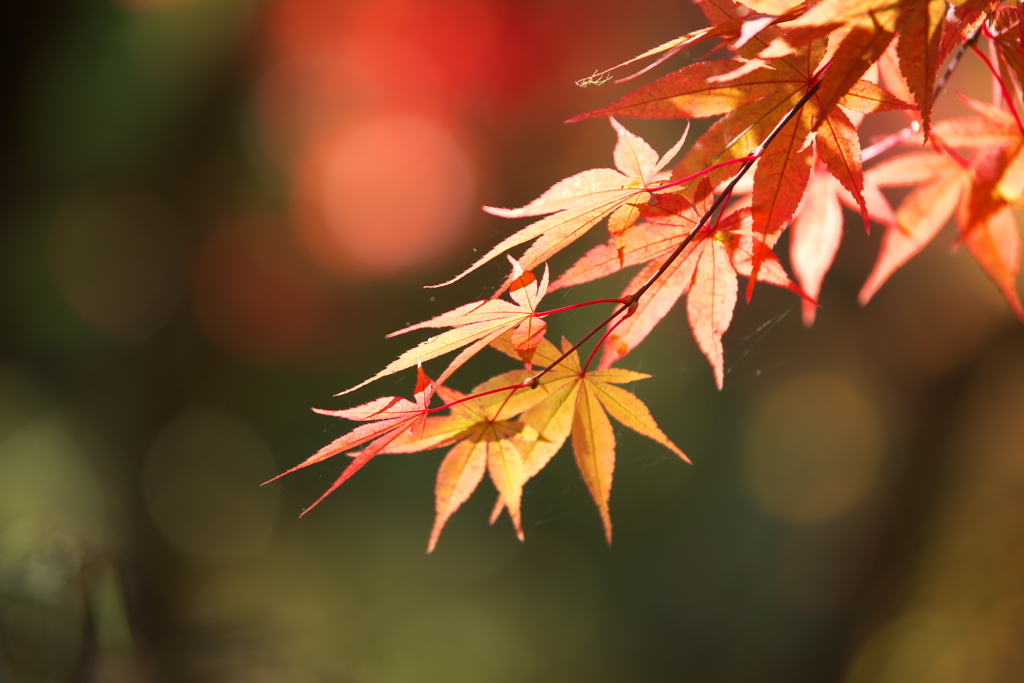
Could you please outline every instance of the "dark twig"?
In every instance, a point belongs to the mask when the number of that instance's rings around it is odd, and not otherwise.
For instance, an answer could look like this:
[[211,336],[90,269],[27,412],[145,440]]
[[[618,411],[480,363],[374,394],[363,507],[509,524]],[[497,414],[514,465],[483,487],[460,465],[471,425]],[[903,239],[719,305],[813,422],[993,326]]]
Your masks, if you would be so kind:
[[742,165],[737,173],[729,182],[710,207],[677,247],[666,259],[654,274],[639,288],[633,294],[623,297],[624,303],[602,322],[553,362],[523,383],[523,386],[536,387],[542,377],[550,371],[599,331],[618,317],[637,305],[641,296],[669,269],[710,219],[723,205],[732,192],[735,186],[750,169],[760,155],[777,136],[786,125],[795,117],[817,92],[820,86],[820,75],[816,81],[767,136],[755,151],[749,156],[753,157]]

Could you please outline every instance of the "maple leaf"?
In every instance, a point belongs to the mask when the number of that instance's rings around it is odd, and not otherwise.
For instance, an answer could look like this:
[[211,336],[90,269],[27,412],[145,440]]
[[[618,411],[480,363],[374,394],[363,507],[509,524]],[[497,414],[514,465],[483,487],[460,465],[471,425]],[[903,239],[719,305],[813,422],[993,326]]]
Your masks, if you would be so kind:
[[955,210],[962,189],[969,179],[965,168],[947,154],[931,151],[921,151],[907,154],[887,160],[871,168],[866,174],[866,181],[878,187],[917,186],[902,202],[895,215],[896,221],[884,234],[878,258],[858,297],[859,302],[864,305],[894,272],[931,241]]
[[838,108],[826,117],[814,140],[814,161],[808,186],[793,219],[790,240],[790,257],[795,276],[809,299],[802,302],[802,315],[805,326],[812,325],[818,308],[816,304],[824,276],[831,266],[840,243],[843,230],[842,204],[860,212],[868,231],[870,218],[887,226],[896,222],[888,202],[875,185],[864,185],[859,141],[856,129],[864,115],[855,112],[849,118]]
[[657,55],[662,55],[659,59],[629,76],[618,79],[615,83],[621,83],[632,79],[659,65],[667,59],[694,44],[714,37],[733,38],[737,37],[745,20],[741,18],[737,18],[731,22],[716,26],[702,28],[666,42],[641,54],[602,71],[596,71],[589,77],[576,81],[577,85],[584,87],[591,85],[600,85],[612,78],[611,73],[626,66]]
[[[827,36],[834,45],[830,67],[823,78],[819,95],[823,116],[841,100],[851,87],[887,50],[894,37],[899,36],[897,51],[901,73],[920,113],[925,135],[929,132],[937,72],[954,46],[964,43],[967,38],[998,5],[1000,0],[957,0],[947,5],[946,0],[823,0],[809,7],[807,11],[783,27],[783,41],[793,48]],[[785,54],[776,44],[777,53]],[[815,127],[824,119],[819,118]]]
[[[650,375],[619,369],[588,370],[582,367],[575,351],[547,374],[545,380],[532,389],[518,388],[532,373],[526,369],[501,374],[474,388],[468,396],[441,385],[436,392],[451,405],[450,415],[431,417],[411,425],[384,445],[379,452],[402,453],[452,446],[439,468],[435,491],[435,519],[427,550],[432,552],[447,521],[479,485],[487,471],[499,494],[492,521],[503,508],[508,510],[518,538],[523,540],[520,506],[524,482],[538,474],[571,435],[577,463],[584,480],[599,509],[608,542],[612,540],[608,504],[615,459],[615,441],[608,414],[627,427],[667,447],[688,463],[686,456],[662,432],[641,400],[615,385],[643,379]],[[534,360],[549,365],[562,355],[549,341],[541,340]],[[517,359],[518,355],[510,332],[495,340],[492,346]],[[563,352],[572,347],[563,339]],[[504,393],[496,390],[508,387],[516,388]]]
[[[696,341],[711,365],[719,388],[724,384],[724,359],[721,338],[731,322],[738,285],[737,274],[752,278],[754,255],[761,238],[752,229],[752,216],[749,208],[742,208],[713,223],[708,223],[642,296],[634,314],[619,325],[608,338],[600,364],[601,369],[609,367],[638,345],[683,295],[687,295],[687,315]],[[624,295],[634,292],[647,282],[690,233],[706,209],[704,203],[697,209],[681,196],[669,194],[659,198],[658,204],[644,209],[644,222],[638,223],[623,250],[623,267],[647,262],[624,290]],[[552,285],[552,289],[583,283],[616,271],[615,247],[610,244],[593,248]],[[767,249],[757,276],[760,281],[786,288],[806,297],[790,279],[776,257]]]
[[[839,184],[824,168],[820,159],[813,168],[807,191],[794,220],[790,237],[791,243],[790,255],[794,274],[807,295],[815,299],[819,296],[822,281],[832,262],[837,251],[842,237],[843,219],[842,210],[838,194]],[[807,302],[802,302],[803,323],[808,326],[813,323],[817,308]]]
[[[456,277],[438,286],[444,286],[455,282],[507,250],[529,241],[536,240],[519,259],[524,269],[531,269],[570,244],[607,216],[611,234],[622,237],[636,220],[638,212],[637,206],[646,203],[650,196],[648,190],[659,173],[678,152],[687,137],[685,132],[678,142],[661,158],[641,137],[632,134],[612,117],[611,124],[617,135],[614,157],[616,169],[599,168],[587,170],[560,181],[529,204],[515,209],[484,207],[491,214],[507,218],[546,216],[502,241]],[[505,291],[508,283],[498,291]]]
[[996,193],[996,189],[1006,168],[1008,152],[1006,148],[997,147],[980,150],[972,158],[970,168],[972,182],[965,191],[958,209],[958,222],[960,226],[960,239],[975,260],[990,279],[994,282],[1017,317],[1024,323],[1024,308],[1017,292],[1016,283],[1019,267],[1021,245],[1018,226],[1010,205]]
[[[1017,169],[1024,145],[1024,128],[1013,114],[967,98],[961,98],[982,115],[935,123],[932,136],[946,151],[936,152],[912,152],[882,162],[866,173],[870,182],[880,187],[917,185],[896,210],[896,224],[886,231],[876,263],[858,297],[862,304],[867,302],[892,273],[930,242],[955,211],[961,240],[984,271],[997,286],[1016,315],[1024,322],[1024,310],[1016,290],[1016,279],[1019,268],[1020,238],[1009,202],[1018,200],[1024,188],[1024,179]],[[977,149],[968,161],[950,151],[952,147]]]
[[959,13],[961,24],[958,32],[950,35],[949,43],[963,42],[968,34],[980,27],[986,17],[991,16],[993,20],[990,29],[987,33],[990,37],[998,55],[998,63],[1003,74],[1003,80],[1009,83],[1014,83],[1014,79],[1006,78],[1006,71],[1012,71],[1015,75],[1016,84],[1024,83],[1024,51],[1021,47],[1020,7],[1005,6],[995,10],[999,4],[998,0],[991,0],[987,2],[976,2],[962,8]]
[[[633,394],[615,385],[648,378],[647,374],[616,368],[590,370],[582,366],[576,352],[572,352],[557,366],[550,371],[535,391],[544,390],[543,399],[520,415],[521,423],[536,433],[538,437],[523,445],[524,481],[541,470],[571,435],[575,459],[584,481],[599,510],[607,541],[611,544],[612,530],[609,508],[609,501],[615,462],[615,437],[608,415],[628,428],[663,445],[688,463],[689,459],[659,428],[645,405]],[[538,346],[537,357],[542,362],[552,362],[562,354],[546,339]],[[510,353],[506,341],[498,340],[495,347]],[[568,352],[572,345],[562,339],[562,352]],[[503,503],[500,499],[495,512],[500,512]]]
[[906,80],[921,114],[924,133],[927,138],[930,131],[931,109],[935,83],[941,63],[940,49],[947,9],[945,0],[920,0],[910,5],[900,32],[897,50],[902,74]]
[[486,470],[499,493],[499,498],[509,511],[517,537],[523,540],[520,510],[522,488],[525,481],[523,456],[519,445],[523,439],[524,424],[511,418],[544,399],[545,393],[526,390],[495,393],[479,396],[471,396],[507,386],[519,384],[532,373],[522,370],[502,374],[474,388],[471,395],[467,396],[447,387],[439,387],[438,395],[448,403],[453,403],[449,415],[427,418],[423,424],[405,433],[386,447],[386,452],[415,452],[454,444],[439,468],[435,490],[435,520],[428,544],[428,553],[432,552],[447,521],[478,487]]
[[867,213],[870,219],[889,227],[896,226],[896,219],[889,204],[876,185],[866,184],[860,202],[830,173],[819,156],[812,170],[810,181],[802,202],[794,218],[790,238],[790,258],[794,274],[801,288],[808,298],[802,302],[802,315],[805,326],[813,324],[818,308],[814,303],[818,298],[824,277],[832,264],[843,234],[843,222],[842,205]]
[[338,410],[313,409],[318,413],[367,423],[334,440],[298,465],[289,469],[264,483],[264,485],[296,471],[367,444],[354,458],[330,487],[311,505],[303,510],[302,515],[306,514],[346,481],[374,457],[382,452],[392,442],[408,430],[414,430],[425,418],[436,384],[423,372],[422,368],[418,368],[414,395],[415,401],[390,396],[382,397],[356,407]]
[[[972,3],[964,5],[951,4],[948,9],[937,60],[939,64],[943,63],[956,48],[966,43],[983,22],[991,10],[980,6],[983,3]],[[990,3],[993,7],[998,4],[998,0]]]
[[449,327],[453,328],[427,340],[400,355],[397,359],[373,376],[337,395],[347,394],[376,380],[467,346],[449,365],[437,380],[441,384],[460,366],[495,339],[510,330],[514,330],[516,347],[522,359],[527,362],[544,334],[546,323],[537,313],[536,308],[548,289],[549,276],[547,266],[540,282],[531,271],[524,270],[516,260],[509,257],[513,270],[510,280],[510,293],[511,303],[500,299],[491,299],[469,303],[426,321],[409,326],[387,335],[391,337],[420,329]]
[[935,17],[940,7],[944,10],[946,0],[821,0],[784,27],[781,42],[788,43],[795,53],[803,46],[835,34],[830,67],[823,76],[818,96],[820,111],[812,126],[816,129],[827,115],[846,95],[868,69],[885,51],[911,12],[916,15],[912,28],[917,36],[924,35],[929,42],[917,46],[918,50],[924,49],[925,55],[910,55],[911,43],[904,50],[906,57],[901,56],[901,66],[917,102],[926,104],[922,111],[930,109],[931,90],[929,86],[934,82],[934,72],[939,64],[938,54],[943,17]]
[[[729,167],[713,168],[727,161],[742,158],[754,152],[819,81],[818,68],[825,54],[826,39],[820,38],[777,58],[761,62],[748,62],[743,59],[692,64],[631,93],[612,105],[576,117],[613,115],[652,118],[704,117],[724,114],[695,144],[673,171],[673,178],[686,178],[707,169],[712,188],[733,174]],[[812,153],[808,144],[812,136],[820,139],[829,170],[852,193],[867,219],[860,162],[860,148],[855,129],[844,114],[816,93],[778,133],[774,141],[763,152],[754,171],[752,210],[754,229],[761,237],[754,245],[753,274],[746,291],[749,299],[758,272],[773,245],[794,214],[804,194],[810,174]],[[859,74],[836,100],[848,108],[865,113],[905,108],[909,106],[873,83],[859,79]],[[724,0],[700,3],[712,21],[726,21],[747,12],[742,6]],[[782,36],[782,29],[769,25],[748,40],[743,49],[754,52],[765,49],[771,41]],[[694,198],[697,185],[686,196]]]
[[[637,76],[689,46],[716,38],[707,55],[726,45],[733,58],[694,62],[573,121],[607,115],[616,134],[613,168],[590,169],[560,181],[531,202],[517,209],[483,207],[497,217],[538,219],[505,239],[446,285],[519,245],[529,245],[493,298],[468,304],[392,334],[430,328],[443,329],[352,389],[451,352],[456,353],[435,384],[419,369],[414,401],[386,396],[354,408],[320,413],[364,422],[285,474],[348,451],[354,459],[311,509],[375,455],[448,448],[437,474],[434,521],[427,550],[432,552],[446,523],[489,474],[498,494],[491,521],[507,509],[517,536],[522,540],[522,490],[569,439],[584,482],[597,505],[608,543],[612,535],[609,502],[616,457],[613,419],[688,459],[658,427],[644,403],[618,385],[648,376],[611,366],[638,345],[684,294],[689,326],[721,389],[725,376],[723,336],[732,322],[741,276],[747,278],[747,300],[758,281],[788,288],[802,297],[804,323],[812,323],[823,278],[831,266],[842,235],[842,204],[885,226],[879,257],[860,294],[862,304],[955,215],[958,238],[1023,322],[1024,312],[1017,290],[1021,243],[1014,209],[1024,209],[1024,127],[1018,115],[1024,78],[1022,9],[995,0],[695,0],[711,24],[619,64],[616,69],[654,58]],[[549,287],[554,290],[608,276],[628,267],[639,267],[622,296],[540,312],[537,307],[549,288],[547,260],[606,218],[610,240],[590,250]],[[969,47],[986,64],[994,79],[992,105],[963,98],[976,115],[934,121],[931,105]],[[614,117],[716,119],[670,171],[667,164],[681,151],[686,134],[662,157]],[[561,351],[545,339],[545,317],[584,305],[617,303],[615,311],[574,346],[562,339]],[[443,385],[453,372],[488,344],[524,363],[526,369],[502,373],[464,394]],[[902,109],[911,124],[862,150],[857,128],[863,114]],[[795,285],[772,250],[790,225]],[[865,173],[862,163],[904,143],[930,146],[887,159]],[[911,188],[895,212],[881,190],[892,187]],[[575,349],[611,324],[583,364]],[[432,410],[427,408],[435,390],[448,404]],[[582,85],[603,83],[610,69],[585,80]],[[987,53],[975,47],[982,36],[988,41]],[[590,365],[603,346],[597,370]],[[541,280],[532,272],[544,263]]]

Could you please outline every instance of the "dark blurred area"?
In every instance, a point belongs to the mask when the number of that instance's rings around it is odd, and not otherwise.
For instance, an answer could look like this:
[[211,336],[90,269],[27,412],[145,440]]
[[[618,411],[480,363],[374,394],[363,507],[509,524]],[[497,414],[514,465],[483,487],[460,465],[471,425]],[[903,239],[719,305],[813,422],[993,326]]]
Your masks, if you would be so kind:
[[[726,389],[719,393],[679,311],[624,363],[655,376],[633,388],[695,464],[687,467],[658,445],[621,430],[612,506],[616,543],[605,546],[598,516],[569,454],[563,452],[524,491],[525,544],[516,541],[506,520],[486,526],[493,495],[484,486],[449,523],[436,552],[425,556],[439,452],[379,457],[303,520],[297,517],[340,473],[342,457],[262,487],[258,484],[301,461],[350,424],[311,413],[307,407],[341,408],[384,394],[411,395],[412,376],[385,379],[350,399],[331,395],[372,375],[414,340],[383,340],[386,333],[490,293],[505,273],[500,263],[444,290],[420,288],[451,277],[513,227],[478,210],[479,205],[520,206],[562,176],[610,163],[614,135],[605,122],[559,123],[618,97],[634,84],[579,89],[572,82],[701,25],[700,13],[684,2],[461,0],[33,0],[0,7],[0,450],[0,679],[3,683],[641,681],[903,682],[1024,681],[1024,335],[996,291],[966,255],[948,256],[949,233],[899,273],[864,311],[854,303],[878,244],[853,221],[822,294],[817,324],[804,330],[793,295],[760,287],[726,335]],[[662,151],[679,135],[678,123],[625,122]],[[626,279],[551,297],[557,306],[620,292]],[[496,354],[453,382],[462,390],[503,367]],[[576,336],[592,322],[582,313],[558,332]]]

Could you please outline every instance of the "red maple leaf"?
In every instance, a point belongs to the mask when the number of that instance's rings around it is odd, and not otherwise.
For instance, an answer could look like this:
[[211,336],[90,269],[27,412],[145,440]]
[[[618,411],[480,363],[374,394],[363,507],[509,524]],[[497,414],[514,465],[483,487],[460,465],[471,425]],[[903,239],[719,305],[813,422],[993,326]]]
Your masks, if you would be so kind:
[[386,396],[352,408],[337,410],[313,409],[318,413],[367,423],[356,428],[325,446],[297,466],[291,468],[264,483],[269,483],[295,471],[323,461],[338,454],[350,451],[366,444],[329,488],[312,504],[303,511],[303,516],[340,486],[374,457],[384,451],[387,446],[407,430],[415,430],[425,419],[430,401],[435,389],[435,383],[418,367],[413,401],[397,397]]

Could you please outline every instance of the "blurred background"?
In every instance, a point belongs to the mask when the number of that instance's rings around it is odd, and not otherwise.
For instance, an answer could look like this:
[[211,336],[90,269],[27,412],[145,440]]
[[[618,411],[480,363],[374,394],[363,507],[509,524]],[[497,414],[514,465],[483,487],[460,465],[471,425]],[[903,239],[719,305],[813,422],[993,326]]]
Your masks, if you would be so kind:
[[[1024,334],[997,292],[967,255],[948,256],[949,231],[897,275],[864,311],[854,304],[879,242],[851,220],[839,261],[825,282],[816,325],[804,330],[795,298],[761,287],[725,336],[727,387],[719,393],[681,315],[673,315],[624,365],[655,374],[634,389],[695,464],[689,467],[655,444],[622,429],[612,507],[616,542],[607,548],[596,512],[567,452],[525,488],[526,543],[516,541],[506,519],[488,528],[489,483],[450,521],[434,554],[426,556],[439,452],[379,457],[303,520],[297,517],[335,478],[345,462],[331,461],[258,487],[350,428],[307,407],[341,408],[384,394],[409,395],[414,380],[406,372],[343,400],[331,395],[373,374],[411,343],[384,334],[492,292],[506,273],[501,263],[445,290],[422,290],[455,274],[514,227],[480,212],[479,205],[518,206],[567,174],[610,163],[614,136],[606,122],[560,123],[618,97],[634,84],[579,89],[572,82],[703,24],[687,2],[594,0],[34,0],[0,8],[0,574],[0,682],[61,682],[760,681],[1024,681]],[[662,151],[679,136],[678,123],[625,122]],[[552,296],[557,306],[619,292],[627,279]],[[500,366],[469,368],[453,384],[464,391]],[[582,312],[559,331],[572,336],[593,322]]]

